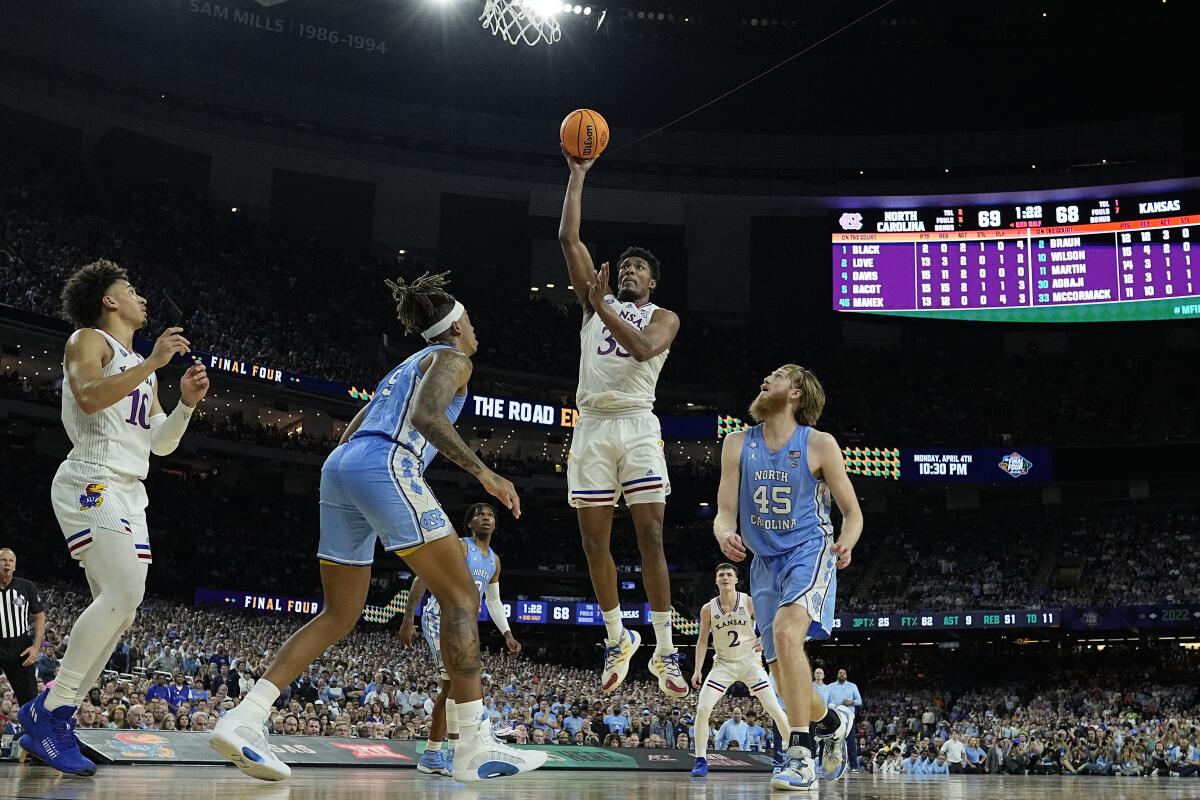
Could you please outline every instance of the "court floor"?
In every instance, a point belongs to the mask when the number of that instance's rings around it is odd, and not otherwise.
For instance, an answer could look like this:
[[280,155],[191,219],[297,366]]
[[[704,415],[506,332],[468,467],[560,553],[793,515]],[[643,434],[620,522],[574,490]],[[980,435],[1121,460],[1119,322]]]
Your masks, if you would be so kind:
[[849,800],[1038,800],[1053,798],[1097,800],[1182,800],[1200,797],[1200,779],[1014,776],[887,779],[865,774],[848,775],[841,783],[822,785],[818,793],[771,792],[766,775],[724,774],[693,780],[685,773],[596,771],[552,771],[464,786],[445,778],[426,777],[411,769],[365,769],[299,768],[285,784],[267,784],[248,779],[231,767],[201,766],[103,766],[93,778],[66,777],[41,766],[5,764],[0,765],[0,797],[15,800],[312,800],[370,800],[508,798],[527,800],[734,800],[790,796],[838,798]]

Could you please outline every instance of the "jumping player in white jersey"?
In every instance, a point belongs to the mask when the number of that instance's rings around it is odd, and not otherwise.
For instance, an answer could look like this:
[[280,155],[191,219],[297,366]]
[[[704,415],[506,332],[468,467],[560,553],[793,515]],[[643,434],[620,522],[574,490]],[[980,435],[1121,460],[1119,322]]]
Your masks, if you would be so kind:
[[518,751],[496,741],[483,708],[477,618],[480,598],[452,526],[424,477],[424,471],[439,452],[471,474],[515,516],[520,517],[520,501],[513,484],[487,468],[462,440],[453,426],[465,402],[478,340],[464,306],[445,290],[447,274],[425,274],[410,283],[387,281],[406,333],[420,331],[427,344],[382,378],[369,403],[352,419],[321,472],[319,560],[325,607],[283,644],[269,668],[237,707],[222,717],[213,730],[210,746],[253,778],[283,781],[291,771],[273,752],[262,731],[281,689],[293,681],[329,647],[354,629],[367,597],[376,542],[405,560],[437,598],[442,614],[440,644],[455,698],[461,739],[453,777],[464,783],[534,771],[546,761],[546,753]]
[[[696,649],[696,663],[691,685],[700,692],[695,720],[695,748],[696,762],[691,774],[695,777],[702,777],[708,774],[707,750],[710,715],[716,704],[734,683],[741,681],[760,702],[767,713],[782,730],[788,729],[787,717],[780,706],[766,670],[763,666],[752,597],[737,591],[738,574],[733,564],[724,563],[717,565],[715,581],[720,593],[702,607]],[[701,673],[706,657],[710,630],[715,653],[713,667],[701,685]]]
[[203,365],[190,366],[181,380],[181,399],[169,416],[159,403],[155,373],[176,355],[189,353],[189,343],[178,327],[169,328],[158,338],[148,359],[133,351],[134,333],[147,323],[146,303],[127,279],[126,271],[111,261],[99,260],[77,270],[66,282],[62,294],[64,313],[79,327],[67,341],[63,363],[62,420],[73,447],[52,481],[51,500],[71,556],[82,564],[94,599],[72,625],[68,647],[53,687],[20,708],[23,747],[63,773],[91,775],[96,765],[80,753],[72,722],[77,706],[100,674],[122,634],[130,627],[143,597],[148,567],[152,560],[145,510],[149,502],[142,481],[148,473],[149,454],[168,455],[176,449],[194,410],[210,386]]
[[[495,509],[488,503],[475,503],[467,509],[463,526],[472,536],[460,538],[463,554],[482,603],[486,606],[492,621],[505,639],[509,653],[515,657],[522,648],[511,632],[500,596],[500,558],[491,545],[497,522]],[[421,628],[439,674],[440,685],[431,717],[430,731],[425,750],[416,767],[420,773],[452,776],[454,753],[459,737],[458,723],[452,689],[442,658],[440,642],[441,610],[436,598],[431,598],[423,610]],[[411,645],[416,638],[415,615],[427,591],[424,581],[417,575],[410,589],[400,631],[400,638],[404,645]]]
[[[812,674],[804,649],[806,638],[828,638],[833,627],[836,571],[850,565],[852,550],[862,533],[863,517],[834,436],[813,428],[824,407],[825,392],[814,375],[802,367],[788,363],[767,376],[749,412],[758,425],[728,436],[723,443],[721,476],[714,533],[723,553],[735,563],[744,560],[748,551],[754,554],[751,570],[751,590],[763,640],[763,649],[788,715],[787,765],[772,778],[772,788],[787,790],[816,790],[817,773],[814,758],[817,738],[849,730],[853,719],[842,709],[826,709],[823,697],[812,687]],[[821,769],[835,779],[844,773],[847,761],[844,744],[824,747]],[[830,511],[831,494],[843,514],[841,535],[835,540]]]
[[672,699],[685,698],[689,692],[672,639],[670,580],[662,542],[665,503],[670,487],[658,420],[653,413],[657,379],[681,324],[676,314],[649,302],[660,276],[659,262],[648,250],[632,247],[622,253],[618,265],[616,298],[609,291],[609,266],[605,262],[597,273],[590,255],[579,236],[584,178],[595,161],[574,159],[563,151],[571,171],[558,232],[571,282],[583,308],[577,405],[582,414],[573,434],[568,465],[569,504],[576,509],[590,575],[606,628],[606,655],[601,681],[601,690],[611,694],[625,679],[631,658],[640,645],[640,634],[622,627],[616,570],[610,549],[613,510],[623,495],[630,511],[637,536],[657,647],[649,665],[663,692]]

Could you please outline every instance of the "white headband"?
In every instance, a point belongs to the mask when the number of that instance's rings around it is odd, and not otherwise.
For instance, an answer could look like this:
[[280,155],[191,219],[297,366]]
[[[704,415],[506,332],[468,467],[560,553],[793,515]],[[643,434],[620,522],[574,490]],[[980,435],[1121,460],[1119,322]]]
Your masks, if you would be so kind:
[[422,332],[422,337],[429,341],[444,332],[464,314],[465,308],[460,302],[456,300],[453,306],[445,316]]

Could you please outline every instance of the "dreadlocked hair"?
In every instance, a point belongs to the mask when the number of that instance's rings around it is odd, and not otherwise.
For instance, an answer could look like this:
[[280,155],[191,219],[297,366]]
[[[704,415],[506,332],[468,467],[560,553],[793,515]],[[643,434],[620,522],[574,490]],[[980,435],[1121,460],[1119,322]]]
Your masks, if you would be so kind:
[[404,327],[406,335],[426,329],[447,313],[454,303],[456,299],[444,289],[449,283],[449,271],[435,274],[427,272],[410,282],[405,282],[403,278],[385,279],[385,283],[391,290],[396,306],[397,317]]
[[127,272],[121,267],[108,259],[99,259],[78,269],[68,278],[61,292],[62,314],[81,329],[98,325],[104,309],[103,300],[110,286],[117,280],[127,279]]

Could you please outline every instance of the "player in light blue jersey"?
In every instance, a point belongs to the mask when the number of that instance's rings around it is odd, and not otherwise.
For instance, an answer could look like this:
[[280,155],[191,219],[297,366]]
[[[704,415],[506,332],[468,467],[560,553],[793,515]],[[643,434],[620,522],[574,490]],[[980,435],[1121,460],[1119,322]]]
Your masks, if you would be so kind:
[[[714,532],[723,553],[736,563],[752,552],[751,591],[762,636],[763,650],[789,718],[788,764],[772,778],[772,788],[788,790],[814,789],[817,776],[813,755],[817,738],[834,737],[824,748],[822,768],[827,777],[840,777],[846,769],[845,737],[853,722],[842,709],[827,709],[821,695],[812,686],[812,673],[803,647],[807,638],[828,638],[833,624],[836,570],[847,567],[862,530],[862,515],[835,438],[813,428],[824,407],[824,391],[816,377],[798,365],[784,365],[766,378],[749,411],[757,426],[725,437],[722,454],[722,470]],[[843,515],[841,535],[835,541],[830,512],[831,494]]]
[[[474,503],[466,512],[463,527],[471,532],[471,536],[459,539],[467,565],[478,593],[479,603],[486,605],[490,618],[504,637],[510,654],[516,656],[522,648],[511,632],[500,596],[500,558],[490,544],[497,524],[496,510],[488,503]],[[440,644],[441,610],[436,598],[431,598],[423,610],[421,628],[430,650],[441,681],[431,717],[430,731],[425,751],[418,764],[418,771],[428,774],[452,775],[454,753],[459,737],[454,695],[443,661]],[[419,574],[414,580],[408,596],[400,632],[401,641],[407,646],[416,641],[415,612],[419,608],[427,590]],[[448,750],[442,749],[444,741]]]
[[278,694],[330,646],[353,630],[367,598],[376,539],[406,560],[437,598],[442,614],[440,641],[454,695],[461,739],[453,777],[463,783],[535,770],[545,762],[546,753],[517,751],[495,740],[482,703],[477,619],[479,595],[451,525],[423,477],[424,469],[438,452],[475,476],[487,491],[519,518],[520,502],[513,484],[486,468],[452,427],[463,405],[478,343],[466,309],[446,291],[446,274],[425,274],[410,283],[388,280],[400,319],[407,333],[420,332],[428,345],[395,368],[380,382],[372,399],[352,420],[322,468],[320,495],[320,538],[318,549],[325,605],[321,613],[285,642],[267,671],[237,708],[223,716],[215,728],[209,745],[251,777],[282,781],[291,771],[271,751],[262,730]]

